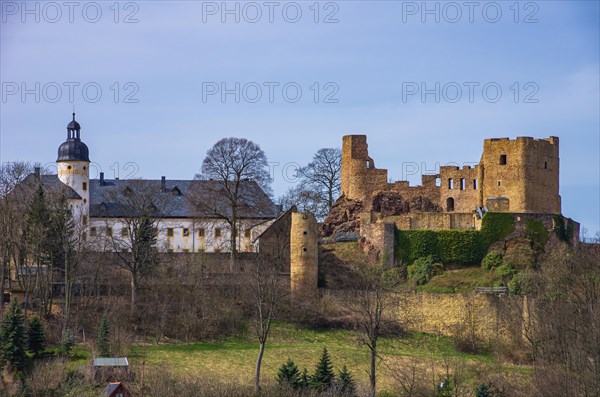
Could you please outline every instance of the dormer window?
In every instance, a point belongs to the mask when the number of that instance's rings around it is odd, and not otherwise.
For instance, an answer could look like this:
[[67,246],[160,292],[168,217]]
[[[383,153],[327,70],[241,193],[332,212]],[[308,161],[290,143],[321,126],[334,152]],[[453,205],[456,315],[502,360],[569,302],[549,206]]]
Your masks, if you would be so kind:
[[505,154],[504,154],[500,155],[500,157],[499,164],[502,165],[506,165],[507,163],[507,155]]
[[181,195],[181,191],[176,187],[174,187],[171,192],[175,196],[179,196]]
[[133,192],[131,188],[130,187],[126,187],[124,190],[124,193],[125,195],[129,195]]

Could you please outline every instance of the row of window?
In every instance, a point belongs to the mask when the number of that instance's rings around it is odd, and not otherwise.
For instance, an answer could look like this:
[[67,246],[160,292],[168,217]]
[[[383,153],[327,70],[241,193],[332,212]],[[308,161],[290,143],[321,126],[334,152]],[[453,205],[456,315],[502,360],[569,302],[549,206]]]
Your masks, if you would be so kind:
[[[466,181],[465,177],[460,179],[459,189],[462,190],[466,190]],[[454,179],[449,177],[448,182],[448,189],[452,190],[453,188],[454,190]],[[472,185],[474,190],[478,189],[478,181],[477,179],[473,179],[473,183]]]
[[[218,238],[222,237],[222,228],[214,228],[214,237]],[[98,227],[90,227],[90,236],[98,236]],[[106,227],[104,229],[106,236],[113,236],[113,227]],[[175,228],[167,228],[166,233],[167,237],[173,237],[175,232]],[[182,228],[182,236],[186,237],[190,236],[190,228]],[[121,229],[121,236],[129,236],[129,230],[126,226]],[[198,230],[198,237],[206,237],[206,231],[203,227]],[[251,237],[251,228],[244,229],[244,237],[249,238]]]

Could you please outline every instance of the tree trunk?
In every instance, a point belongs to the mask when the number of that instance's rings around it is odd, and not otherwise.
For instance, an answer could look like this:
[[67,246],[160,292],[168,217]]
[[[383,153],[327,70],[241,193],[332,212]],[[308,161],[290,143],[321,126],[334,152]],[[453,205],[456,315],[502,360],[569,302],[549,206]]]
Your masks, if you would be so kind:
[[377,352],[376,341],[372,342],[371,350],[370,365],[370,375],[369,373],[370,381],[370,395],[371,397],[375,397],[376,395],[376,364]]
[[260,344],[259,353],[257,359],[255,373],[255,385],[254,389],[255,393],[259,393],[260,389],[260,374],[262,362],[265,346],[265,342],[261,342]]
[[133,317],[135,310],[137,294],[138,281],[135,273],[131,273],[131,299],[130,316]]
[[236,260],[237,246],[237,217],[234,209],[233,213],[234,213],[231,224],[230,243],[231,247],[230,258],[230,272],[234,273],[235,269]]

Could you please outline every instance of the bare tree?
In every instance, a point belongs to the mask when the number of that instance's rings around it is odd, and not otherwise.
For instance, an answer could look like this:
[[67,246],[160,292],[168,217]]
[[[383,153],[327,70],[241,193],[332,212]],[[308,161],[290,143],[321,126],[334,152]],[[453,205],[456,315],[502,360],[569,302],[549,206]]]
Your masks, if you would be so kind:
[[105,220],[105,233],[118,260],[117,265],[130,273],[131,283],[131,297],[130,304],[131,316],[135,312],[137,293],[140,280],[151,272],[158,262],[158,234],[160,218],[172,205],[170,193],[164,192],[158,184],[142,180],[130,180],[122,187],[111,189],[105,193],[105,199],[114,209]]
[[348,309],[355,315],[358,327],[361,334],[360,341],[369,349],[370,357],[369,379],[370,383],[370,396],[374,397],[376,393],[377,380],[376,371],[378,352],[378,341],[385,329],[394,326],[396,322],[389,313],[392,308],[398,306],[398,295],[392,292],[399,282],[391,269],[383,265],[372,265],[364,264],[355,267],[354,271],[357,275],[354,287],[344,305]]
[[258,255],[254,262],[254,266],[251,272],[248,284],[253,301],[254,309],[254,326],[259,345],[259,352],[257,358],[255,370],[255,392],[258,393],[260,389],[260,376],[262,361],[272,322],[275,313],[281,300],[287,296],[288,292],[284,285],[278,271],[279,265]]
[[[27,189],[21,182],[34,170],[31,164],[26,162],[0,163],[0,253],[1,267],[0,271],[1,289],[3,293],[6,288],[11,289],[11,277],[10,277],[12,265],[17,267],[21,264],[25,247],[24,231],[26,219],[23,215],[26,212],[27,204],[30,198],[31,189]],[[4,305],[2,298],[0,301],[0,313]]]
[[251,141],[241,138],[224,138],[219,141],[209,150],[203,162],[200,174],[196,175],[196,179],[213,180],[214,183],[204,185],[209,190],[204,201],[198,202],[202,210],[215,218],[224,220],[230,227],[230,248],[231,252],[230,271],[234,270],[237,250],[238,232],[238,225],[241,214],[248,207],[249,203],[255,202],[258,195],[262,194],[245,182],[254,181],[265,193],[270,194],[270,178],[266,156],[260,147]]
[[322,148],[315,153],[311,162],[305,166],[298,169],[297,175],[301,178],[300,187],[302,191],[309,192],[313,192],[316,196],[314,200],[319,209],[315,214],[321,219],[327,215],[340,193],[341,189],[340,170],[341,172],[341,150],[338,148]]

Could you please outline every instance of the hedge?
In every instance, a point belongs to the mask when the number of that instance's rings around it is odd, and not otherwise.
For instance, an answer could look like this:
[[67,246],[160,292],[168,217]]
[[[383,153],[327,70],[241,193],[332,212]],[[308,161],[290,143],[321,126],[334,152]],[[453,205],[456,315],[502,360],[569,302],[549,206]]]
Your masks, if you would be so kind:
[[400,258],[406,263],[410,264],[419,258],[429,256],[435,261],[463,265],[471,265],[480,264],[488,249],[491,244],[509,235],[514,229],[514,218],[512,214],[504,213],[486,213],[483,218],[481,230],[442,230],[438,231],[428,230],[396,230],[396,257]]

